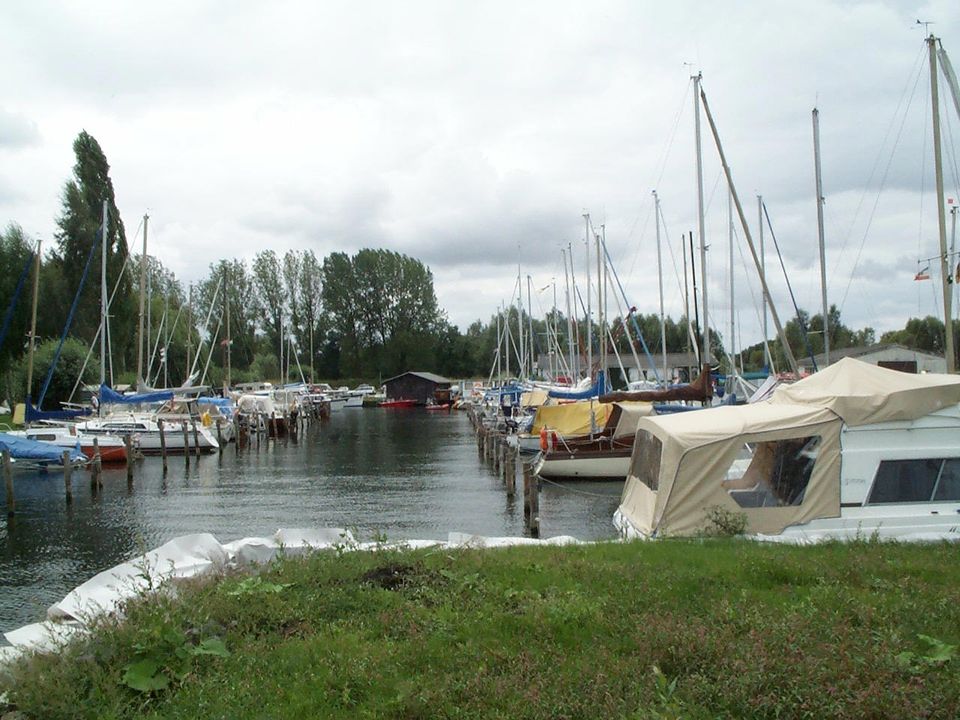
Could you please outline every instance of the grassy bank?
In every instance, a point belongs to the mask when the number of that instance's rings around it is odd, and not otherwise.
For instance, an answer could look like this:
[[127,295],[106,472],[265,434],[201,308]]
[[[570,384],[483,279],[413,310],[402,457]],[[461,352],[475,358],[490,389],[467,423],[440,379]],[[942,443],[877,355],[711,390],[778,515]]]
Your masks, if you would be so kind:
[[237,574],[181,586],[177,598],[162,596],[131,603],[126,624],[105,621],[95,637],[73,643],[60,657],[38,657],[20,665],[2,683],[16,707],[33,718],[257,718],[314,717],[693,718],[958,717],[960,707],[960,585],[957,581],[958,547],[861,543],[797,549],[714,539],[707,541],[494,550],[323,554],[274,562],[256,578]]

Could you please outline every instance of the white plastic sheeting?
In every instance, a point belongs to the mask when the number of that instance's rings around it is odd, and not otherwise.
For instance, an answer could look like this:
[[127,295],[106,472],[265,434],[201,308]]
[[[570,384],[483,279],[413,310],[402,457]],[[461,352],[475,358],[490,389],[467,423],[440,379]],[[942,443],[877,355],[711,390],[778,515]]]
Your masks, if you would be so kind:
[[54,651],[75,633],[87,631],[87,623],[101,613],[118,612],[124,602],[169,580],[195,577],[223,567],[263,564],[279,556],[299,556],[313,550],[370,551],[386,549],[457,548],[487,548],[517,545],[559,545],[576,544],[581,541],[568,535],[541,540],[517,537],[488,537],[459,533],[449,533],[448,541],[412,540],[391,543],[357,542],[349,531],[342,528],[280,529],[271,537],[250,537],[223,544],[208,533],[181,536],[157,548],[98,574],[73,590],[62,600],[49,608],[47,621],[28,625],[4,634],[10,647],[0,647],[0,664],[12,660],[25,651]]

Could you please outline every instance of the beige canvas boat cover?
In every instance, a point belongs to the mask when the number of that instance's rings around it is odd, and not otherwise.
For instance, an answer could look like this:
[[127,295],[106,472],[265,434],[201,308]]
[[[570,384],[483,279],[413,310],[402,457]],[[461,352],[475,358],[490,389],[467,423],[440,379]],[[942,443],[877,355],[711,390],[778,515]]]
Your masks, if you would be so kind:
[[832,365],[794,384],[781,386],[772,396],[771,403],[813,405],[828,408],[838,415],[851,427],[889,421],[917,419],[937,410],[960,403],[960,376],[941,374],[911,374],[879,367],[850,358],[845,358]]
[[533,390],[522,393],[520,399],[520,405],[523,407],[539,407],[545,404],[548,399],[548,394],[545,390],[535,389]]
[[[566,437],[590,434],[592,430],[598,430],[605,425],[614,406],[608,403],[599,403],[594,400],[554,405],[543,405],[538,408],[531,431],[531,435],[538,435],[544,426]],[[591,412],[593,416],[593,423],[591,429]]]
[[[633,455],[619,510],[622,517],[643,535],[690,535],[707,527],[707,509],[715,506],[746,515],[748,532],[778,533],[789,525],[820,517],[839,516],[840,430],[842,421],[829,409],[812,405],[764,404],[714,408],[666,416],[655,416],[638,419]],[[746,508],[737,504],[724,484],[728,470],[743,450],[745,443],[758,443],[799,438],[820,436],[819,452],[802,500],[798,505]]]
[[653,404],[649,402],[619,402],[614,404],[616,408],[611,414],[607,422],[607,426],[614,425],[612,433],[614,438],[618,438],[635,435],[640,418],[654,415]]

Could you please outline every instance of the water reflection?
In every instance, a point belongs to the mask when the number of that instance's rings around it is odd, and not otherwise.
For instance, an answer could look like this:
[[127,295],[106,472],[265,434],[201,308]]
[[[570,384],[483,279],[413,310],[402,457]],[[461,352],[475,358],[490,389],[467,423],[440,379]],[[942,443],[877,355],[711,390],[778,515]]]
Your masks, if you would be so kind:
[[[222,456],[193,457],[188,471],[181,457],[169,457],[166,478],[159,458],[146,458],[136,469],[132,485],[128,486],[125,469],[105,470],[100,492],[91,491],[87,472],[74,472],[72,504],[65,503],[62,474],[16,474],[16,518],[0,525],[0,629],[8,630],[41,618],[48,606],[92,575],[179,535],[209,531],[223,542],[246,536],[269,535],[281,527],[347,527],[363,540],[382,533],[389,539],[445,538],[449,530],[496,536],[523,534],[522,497],[508,502],[503,484],[478,457],[471,426],[465,414],[435,415],[426,412],[344,409],[326,424],[314,426],[298,441],[254,444],[237,455],[232,444]],[[541,499],[541,530],[544,537],[568,533],[585,540],[613,537],[611,518],[619,499],[621,483],[579,483],[562,488],[544,484]]]

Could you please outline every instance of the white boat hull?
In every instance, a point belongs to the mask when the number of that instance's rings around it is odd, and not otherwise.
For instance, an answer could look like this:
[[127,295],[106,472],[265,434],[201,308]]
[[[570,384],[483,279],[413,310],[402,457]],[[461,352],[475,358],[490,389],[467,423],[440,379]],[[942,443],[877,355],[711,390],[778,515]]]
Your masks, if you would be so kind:
[[588,456],[554,452],[548,456],[543,454],[535,466],[535,473],[542,477],[550,479],[566,479],[625,480],[628,472],[631,460],[630,456]]

